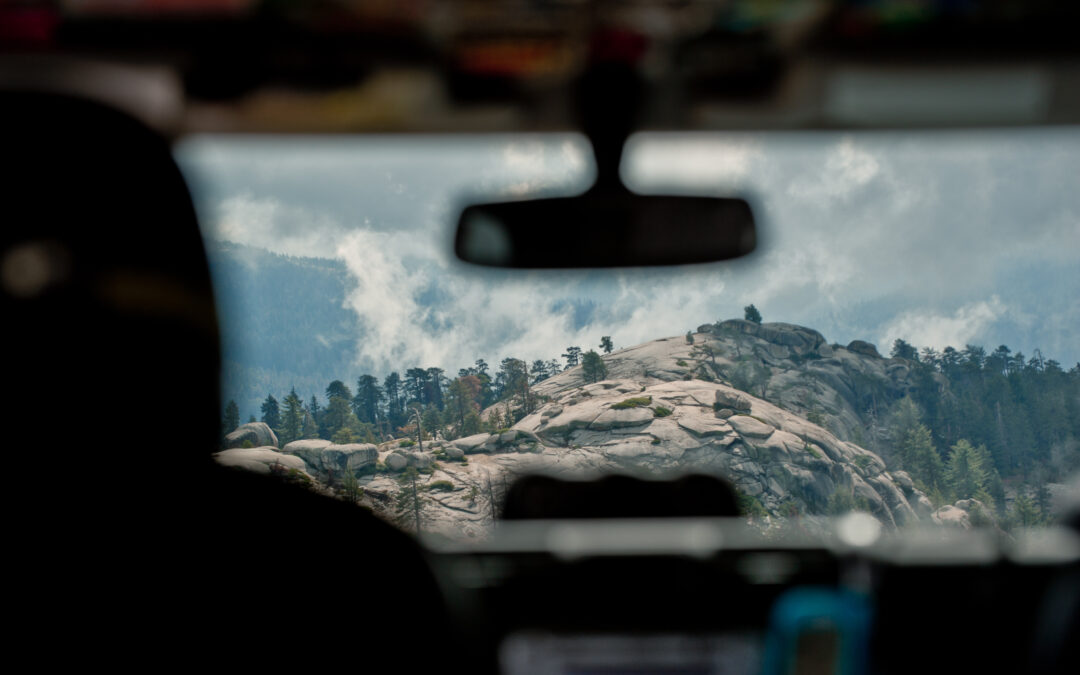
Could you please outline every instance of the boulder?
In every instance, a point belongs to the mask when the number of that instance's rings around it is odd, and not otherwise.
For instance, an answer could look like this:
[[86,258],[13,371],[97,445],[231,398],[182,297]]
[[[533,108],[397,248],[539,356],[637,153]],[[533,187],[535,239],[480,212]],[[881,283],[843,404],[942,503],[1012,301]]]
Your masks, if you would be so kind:
[[241,468],[261,474],[272,474],[278,466],[286,470],[294,470],[306,473],[306,467],[304,461],[299,457],[279,452],[276,447],[265,446],[252,448],[233,448],[219,452],[214,455],[216,462],[224,466]]
[[426,469],[432,466],[435,461],[433,455],[427,452],[405,452],[404,454],[410,466],[414,466],[419,469]]
[[486,433],[477,434],[452,441],[453,446],[460,449],[467,454],[471,454],[476,452],[480,452],[482,447],[488,440],[490,435]]
[[858,354],[879,359],[883,358],[874,344],[861,340],[853,340],[846,346],[847,350]]
[[789,348],[800,355],[815,351],[826,342],[823,336],[813,329],[786,323],[770,323],[760,324],[745,320],[733,319],[721,322],[718,326],[720,334],[729,333],[741,333],[751,335],[771,344]]
[[891,476],[896,484],[907,493],[911,493],[915,488],[913,481],[909,474],[904,471],[898,470],[891,472]]
[[932,514],[932,518],[935,523],[966,529],[971,529],[971,524],[970,517],[967,511],[952,505],[947,505],[939,508]]
[[974,499],[965,499],[956,501],[954,505],[967,513],[970,521],[973,526],[992,525],[997,526],[997,522],[994,516],[994,510],[980,500]]
[[385,457],[384,462],[388,470],[397,472],[402,471],[411,466],[421,469],[428,469],[434,462],[434,458],[430,453],[424,452],[417,452],[402,450],[395,450]]
[[703,415],[687,415],[678,419],[678,425],[698,437],[721,435],[729,434],[733,428],[725,420]]
[[760,438],[766,438],[772,434],[774,430],[773,427],[752,417],[741,415],[734,415],[726,421],[742,436],[746,436]]
[[607,409],[600,413],[588,426],[589,430],[600,431],[648,424],[655,416],[652,410],[646,407],[637,407],[624,409]]
[[262,422],[251,422],[241,425],[225,436],[225,443],[227,448],[235,448],[243,446],[246,441],[255,447],[278,447],[278,440],[272,429],[266,424]]
[[749,412],[751,409],[751,398],[747,395],[732,389],[721,388],[716,390],[715,395],[715,399],[716,407],[723,409],[729,409],[736,412]]
[[283,447],[282,451],[283,453],[297,456],[304,460],[307,464],[313,468],[321,470],[323,468],[322,459],[323,450],[331,444],[330,441],[322,439],[304,439],[290,442]]
[[409,464],[408,459],[398,451],[394,451],[387,455],[384,462],[388,470],[396,472],[403,471]]
[[378,458],[378,450],[373,444],[331,444],[325,447],[322,452],[322,468],[326,471],[333,471],[338,474],[347,471],[360,472],[366,469],[373,468]]
[[460,460],[464,458],[465,452],[461,448],[455,447],[447,447],[444,451],[447,458],[453,460]]

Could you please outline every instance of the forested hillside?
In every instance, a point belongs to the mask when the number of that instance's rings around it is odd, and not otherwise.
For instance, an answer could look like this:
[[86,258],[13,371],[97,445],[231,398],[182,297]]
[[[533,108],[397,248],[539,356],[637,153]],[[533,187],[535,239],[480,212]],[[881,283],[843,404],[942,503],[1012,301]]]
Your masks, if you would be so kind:
[[960,349],[946,347],[941,353],[927,347],[920,351],[903,340],[896,340],[890,356],[911,363],[909,396],[891,407],[889,422],[891,450],[897,461],[918,464],[929,489],[947,484],[957,462],[973,463],[983,478],[977,481],[999,502],[1005,498],[997,476],[1032,486],[1042,502],[1049,498],[1041,489],[1048,481],[1061,481],[1068,472],[1080,468],[1080,364],[1067,371],[1055,360],[1043,356],[1037,349],[1030,358],[1003,345],[988,353],[982,346],[967,345]]
[[219,308],[223,345],[223,396],[236,402],[245,418],[258,412],[260,403],[268,393],[286,391],[292,387],[309,394],[321,392],[330,380],[351,375],[360,331],[356,314],[342,306],[351,280],[341,261],[280,255],[261,249],[228,242],[212,241],[208,243],[208,256]]

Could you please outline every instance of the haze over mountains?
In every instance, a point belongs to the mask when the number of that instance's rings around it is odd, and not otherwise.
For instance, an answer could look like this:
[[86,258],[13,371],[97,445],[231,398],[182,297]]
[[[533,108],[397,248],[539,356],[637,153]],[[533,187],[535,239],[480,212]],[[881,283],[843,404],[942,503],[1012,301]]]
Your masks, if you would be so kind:
[[[552,359],[568,346],[595,347],[600,336],[611,335],[617,346],[636,344],[716,318],[738,316],[753,301],[766,317],[814,327],[832,341],[866,340],[886,348],[897,337],[922,346],[1007,345],[1030,356],[1036,347],[1067,365],[1080,360],[1076,331],[1080,323],[1080,195],[1074,177],[1080,173],[1080,133],[1062,129],[965,133],[660,134],[636,136],[627,149],[624,178],[634,190],[751,196],[761,225],[761,249],[748,260],[673,269],[546,274],[482,271],[455,263],[449,252],[456,207],[464,200],[567,194],[587,188],[591,176],[589,146],[572,134],[435,138],[194,137],[178,144],[177,157],[191,184],[207,240],[236,242],[283,254],[340,260],[349,277],[342,292],[359,328],[352,356],[360,370],[381,376],[395,369],[434,366],[451,373],[481,357],[493,363],[506,356]],[[244,331],[243,303],[233,302],[235,326]],[[297,320],[282,313],[277,325],[300,331]],[[264,295],[250,303],[261,312],[275,310]],[[308,341],[334,333],[319,326]],[[279,362],[269,370],[289,370],[289,363]]]
[[[677,297],[661,312],[651,302],[626,315],[627,324],[613,319],[606,304],[633,305],[636,287],[665,283],[664,277],[644,270],[625,283],[625,297],[554,295],[542,299],[547,314],[535,313],[529,303],[536,301],[537,292],[569,292],[565,286],[550,287],[550,277],[524,272],[518,286],[505,288],[505,303],[514,307],[513,293],[532,283],[536,286],[520,299],[515,323],[505,318],[506,308],[485,305],[475,316],[460,315],[462,308],[447,296],[462,289],[447,279],[445,287],[436,277],[402,311],[419,317],[419,323],[410,325],[406,313],[396,319],[365,320],[350,299],[356,292],[358,273],[341,260],[283,255],[243,244],[208,240],[208,253],[220,309],[224,347],[223,400],[236,400],[243,420],[259,413],[259,405],[268,393],[284,394],[294,387],[305,400],[322,393],[328,382],[338,379],[352,384],[360,374],[371,372],[381,379],[391,370],[436,366],[451,374],[481,358],[495,365],[504,357],[557,360],[568,345],[596,348],[600,335],[613,335],[616,346],[645,341],[677,329],[692,329],[712,315],[712,310],[693,314],[699,302]],[[412,361],[405,344],[383,344],[397,337],[444,346],[439,362]],[[954,321],[985,325],[994,307],[975,306],[958,314]],[[1031,355],[1036,347],[1069,368],[1069,351],[1058,353],[1041,344],[1007,343],[1015,350]],[[865,316],[883,314],[883,307],[860,309]],[[840,337],[842,343],[872,335],[855,333]],[[901,325],[912,320],[901,313],[892,319]],[[440,306],[452,307],[457,316],[447,317]],[[971,340],[992,350],[997,344]],[[534,321],[552,321],[550,325],[529,326]],[[383,310],[391,314],[397,310],[392,302]],[[391,355],[399,355],[402,359],[385,365]],[[394,321],[406,323],[389,328],[383,324]],[[887,356],[889,343],[878,344]],[[543,338],[538,348],[535,332]],[[730,313],[741,315],[741,306]]]

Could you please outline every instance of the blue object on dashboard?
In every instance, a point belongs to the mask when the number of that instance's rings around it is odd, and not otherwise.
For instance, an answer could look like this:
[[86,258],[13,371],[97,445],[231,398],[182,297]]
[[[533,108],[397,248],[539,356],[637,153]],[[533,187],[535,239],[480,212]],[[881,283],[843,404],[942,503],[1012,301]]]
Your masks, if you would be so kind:
[[848,590],[823,587],[798,587],[785,592],[775,603],[771,614],[762,671],[763,675],[783,675],[807,672],[821,673],[830,672],[836,675],[861,675],[867,672],[868,648],[872,610],[869,600],[864,595]]

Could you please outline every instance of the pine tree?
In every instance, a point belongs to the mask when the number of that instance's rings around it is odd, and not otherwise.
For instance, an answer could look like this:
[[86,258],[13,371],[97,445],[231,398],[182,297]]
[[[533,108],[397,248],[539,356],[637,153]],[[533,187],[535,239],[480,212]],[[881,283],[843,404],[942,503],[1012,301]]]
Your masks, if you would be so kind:
[[581,347],[570,346],[562,356],[566,360],[567,368],[571,368],[577,366],[579,362],[581,354]]
[[223,424],[223,433],[227,434],[236,429],[239,425],[239,412],[238,407],[235,401],[230,399],[225,408]]
[[352,401],[353,395],[347,386],[341,380],[333,380],[328,386],[325,393],[328,400],[337,397],[343,398],[347,401]]
[[540,382],[551,376],[547,362],[541,359],[538,359],[533,361],[530,367],[532,378],[531,384],[535,384]]
[[479,394],[480,382],[476,375],[468,375],[454,379],[447,390],[447,401],[445,409],[448,423],[457,427],[458,436],[465,435],[466,418],[471,414],[480,412],[476,399]]
[[261,409],[262,414],[261,421],[265,423],[272,429],[277,430],[281,425],[280,411],[278,401],[272,395],[268,395],[262,404]]
[[603,350],[605,354],[610,354],[613,349],[613,344],[612,340],[610,336],[602,336],[600,344],[600,348]]
[[752,304],[744,307],[744,319],[758,324],[762,323],[762,317],[758,309]]
[[1043,524],[1043,519],[1035,502],[1027,494],[1021,493],[1015,498],[1011,515],[1011,519],[1014,525],[1022,527],[1034,527]]
[[967,440],[961,439],[951,449],[946,474],[950,486],[958,499],[969,499],[986,490],[989,480],[987,469],[983,464],[983,458]]
[[903,469],[907,470],[918,483],[939,502],[944,501],[944,490],[947,486],[944,474],[944,465],[934,445],[930,431],[921,421],[921,414],[911,397],[906,397],[898,403],[890,424],[890,434],[895,452]]
[[418,483],[419,473],[415,467],[409,465],[398,479],[400,490],[395,501],[395,509],[400,525],[407,529],[412,529],[415,533],[419,534],[422,528],[422,519],[426,504],[426,498],[422,493],[422,488]]
[[[355,438],[359,429],[359,422],[353,413],[348,399],[339,396],[335,396],[330,399],[329,404],[323,416],[320,432],[321,437],[336,443],[334,439],[343,429],[349,433],[340,437]],[[343,442],[352,442],[352,440],[347,440]]]
[[605,379],[607,375],[606,367],[601,356],[596,351],[590,350],[584,354],[582,364],[584,381],[588,383],[595,382]]
[[292,441],[300,438],[302,433],[305,413],[303,403],[293,387],[284,401],[285,405],[285,410],[282,419],[281,435],[279,439],[282,446]]
[[303,430],[303,439],[315,439],[319,438],[318,430],[318,426],[313,416],[310,411],[305,411]]
[[401,379],[399,374],[395,371],[386,376],[383,383],[383,389],[387,404],[387,419],[392,433],[406,423],[404,404],[401,388]]
[[354,413],[361,422],[373,424],[377,424],[380,420],[381,403],[385,400],[385,395],[376,378],[369,374],[364,374],[357,380],[357,390],[352,402]]
[[517,399],[525,415],[531,412],[532,404],[529,387],[529,375],[526,362],[517,358],[507,357],[501,363],[495,381],[498,397],[502,400],[512,400]]
[[363,493],[363,489],[361,488],[358,479],[353,471],[347,467],[342,477],[342,490],[346,500],[353,504],[358,503]]
[[427,369],[428,378],[425,389],[425,403],[434,405],[438,410],[442,410],[444,406],[444,389],[447,383],[443,368],[431,367]]
[[902,339],[897,338],[894,342],[890,355],[893,358],[898,358],[913,361],[918,361],[918,352],[916,348]]

